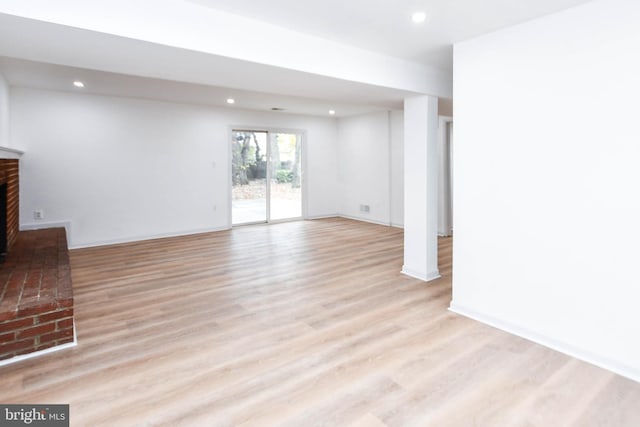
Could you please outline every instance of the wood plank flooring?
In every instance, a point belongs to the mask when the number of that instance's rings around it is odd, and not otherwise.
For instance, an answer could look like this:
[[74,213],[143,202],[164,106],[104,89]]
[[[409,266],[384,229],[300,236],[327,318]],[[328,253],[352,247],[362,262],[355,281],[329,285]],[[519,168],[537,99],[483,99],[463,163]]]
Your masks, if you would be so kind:
[[427,284],[399,274],[402,264],[402,230],[342,219],[331,219],[235,228],[231,231],[72,251],[72,261],[78,347],[0,368],[0,403],[71,403],[71,426],[545,426],[640,426],[640,384],[447,311],[451,295],[451,239],[440,240],[440,268],[443,278]]

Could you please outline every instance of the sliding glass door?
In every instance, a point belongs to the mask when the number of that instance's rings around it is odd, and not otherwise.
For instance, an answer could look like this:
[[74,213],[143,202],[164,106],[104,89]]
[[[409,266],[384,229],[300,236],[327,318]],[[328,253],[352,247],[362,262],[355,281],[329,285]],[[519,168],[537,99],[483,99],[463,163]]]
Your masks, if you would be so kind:
[[233,130],[232,135],[232,225],[257,223],[302,218],[302,139],[299,133],[244,130]]
[[270,199],[270,220],[281,220],[302,217],[302,196],[301,187],[302,175],[300,135],[292,133],[269,133],[270,145]]

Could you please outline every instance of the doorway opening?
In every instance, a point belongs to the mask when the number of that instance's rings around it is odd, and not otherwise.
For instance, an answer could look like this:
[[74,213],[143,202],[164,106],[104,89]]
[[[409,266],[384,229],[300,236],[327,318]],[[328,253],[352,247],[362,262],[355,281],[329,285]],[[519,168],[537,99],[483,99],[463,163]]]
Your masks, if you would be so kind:
[[439,121],[439,139],[438,144],[439,160],[438,183],[438,266],[441,275],[451,277],[453,265],[453,191],[453,121],[452,117],[444,116],[440,116]]
[[232,164],[231,213],[232,225],[252,224],[299,219],[303,218],[303,189],[302,132],[288,132],[248,130],[232,130]]
[[440,134],[439,141],[439,159],[438,212],[438,236],[453,236],[453,130],[453,122],[451,117],[441,117],[439,129]]

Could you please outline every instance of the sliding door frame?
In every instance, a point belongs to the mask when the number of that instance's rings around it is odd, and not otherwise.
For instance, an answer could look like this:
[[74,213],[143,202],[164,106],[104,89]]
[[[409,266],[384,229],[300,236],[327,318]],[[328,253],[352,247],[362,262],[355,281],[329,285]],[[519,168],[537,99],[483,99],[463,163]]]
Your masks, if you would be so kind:
[[231,149],[231,143],[234,132],[267,132],[267,138],[268,154],[270,157],[270,151],[271,135],[279,133],[286,134],[296,134],[300,136],[301,152],[301,216],[299,217],[272,220],[270,211],[271,205],[271,187],[270,183],[271,173],[271,165],[269,160],[267,170],[267,187],[266,191],[267,203],[266,209],[267,215],[266,221],[260,221],[247,223],[237,224],[237,226],[261,224],[270,224],[302,220],[307,219],[308,215],[308,205],[307,207],[308,194],[307,157],[306,130],[297,129],[273,127],[238,125],[240,126],[229,126],[227,134],[228,166],[227,175],[227,188],[228,216],[227,224],[228,228],[233,228],[233,214],[232,175],[232,171],[233,153]]

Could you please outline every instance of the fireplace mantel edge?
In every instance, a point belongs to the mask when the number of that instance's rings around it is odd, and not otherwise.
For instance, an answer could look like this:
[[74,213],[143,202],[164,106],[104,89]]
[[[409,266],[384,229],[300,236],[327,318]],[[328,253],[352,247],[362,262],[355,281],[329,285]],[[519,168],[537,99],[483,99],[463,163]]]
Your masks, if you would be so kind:
[[20,158],[24,153],[25,152],[17,149],[1,146],[0,147],[0,159],[20,159]]

